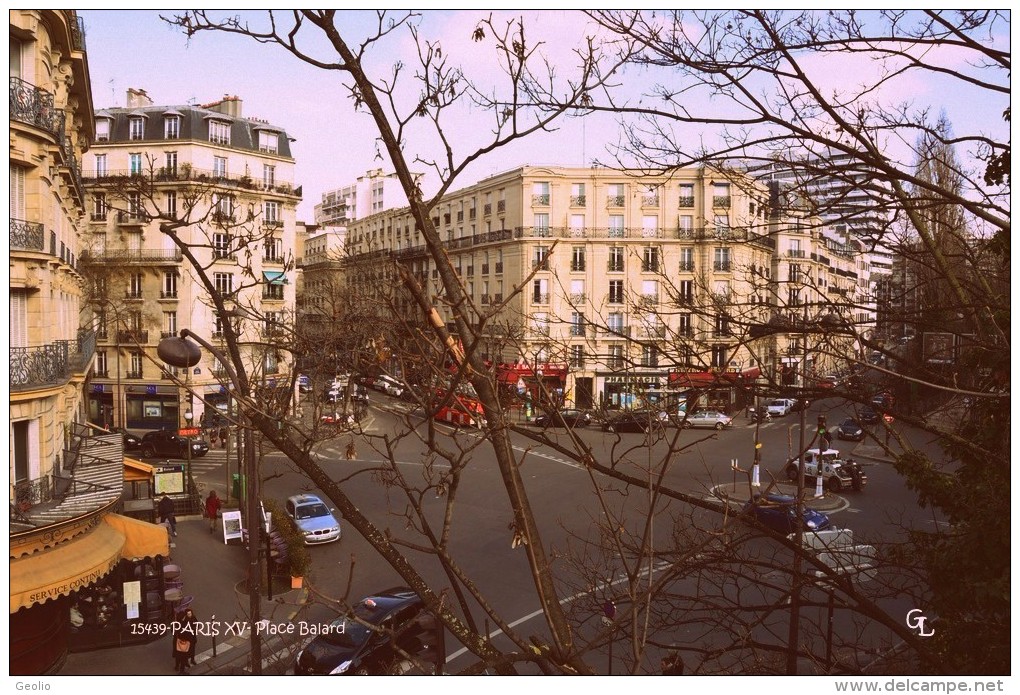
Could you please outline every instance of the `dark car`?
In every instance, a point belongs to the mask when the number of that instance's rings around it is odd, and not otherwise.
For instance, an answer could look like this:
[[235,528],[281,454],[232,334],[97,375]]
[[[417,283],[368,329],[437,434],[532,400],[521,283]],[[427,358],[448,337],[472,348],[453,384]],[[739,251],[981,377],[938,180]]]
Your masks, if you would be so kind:
[[114,433],[120,433],[123,437],[123,443],[125,451],[131,451],[139,449],[141,445],[141,438],[123,428],[111,428],[110,431]]
[[146,433],[141,440],[140,448],[143,456],[150,457],[188,458],[188,443],[190,442],[192,459],[204,456],[209,451],[209,446],[206,440],[183,437],[170,430],[158,430]]
[[840,423],[836,429],[837,438],[841,440],[860,441],[864,440],[865,432],[861,424],[856,420],[852,418],[847,418]]
[[794,398],[792,404],[790,408],[790,412],[798,412],[807,409],[810,405],[810,400],[802,398]]
[[[758,493],[745,504],[742,510],[742,516],[749,518],[753,518],[766,527],[783,535],[794,533],[797,529],[796,498],[792,496],[772,493],[763,497]],[[812,531],[818,531],[828,528],[831,524],[829,517],[823,513],[803,506],[801,527],[805,530]]]
[[586,412],[575,409],[564,409],[557,412],[538,416],[534,421],[535,426],[544,428],[547,427],[567,427],[571,428],[584,427],[590,424],[592,420],[591,415]]
[[349,614],[321,627],[321,632],[298,653],[294,669],[296,675],[326,675],[333,674],[382,675],[403,673],[411,665],[400,652],[404,652],[421,662],[438,668],[443,657],[442,632],[436,619],[425,610],[423,600],[408,587],[396,587],[362,599]]
[[624,411],[610,415],[602,425],[602,430],[610,432],[634,432],[643,433],[651,426],[661,425],[663,418],[665,414],[660,412],[645,410],[639,411]]
[[881,414],[872,407],[870,406],[864,406],[860,409],[857,420],[866,425],[876,424],[880,422],[882,418]]

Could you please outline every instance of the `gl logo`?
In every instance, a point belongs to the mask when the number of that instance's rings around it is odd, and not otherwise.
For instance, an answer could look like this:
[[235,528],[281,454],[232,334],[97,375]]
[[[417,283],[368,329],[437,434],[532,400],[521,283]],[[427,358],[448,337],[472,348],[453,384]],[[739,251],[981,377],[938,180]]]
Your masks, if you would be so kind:
[[906,624],[908,628],[918,630],[918,635],[922,637],[930,637],[934,635],[934,629],[926,633],[925,629],[927,618],[920,609],[915,608],[908,612],[906,618]]

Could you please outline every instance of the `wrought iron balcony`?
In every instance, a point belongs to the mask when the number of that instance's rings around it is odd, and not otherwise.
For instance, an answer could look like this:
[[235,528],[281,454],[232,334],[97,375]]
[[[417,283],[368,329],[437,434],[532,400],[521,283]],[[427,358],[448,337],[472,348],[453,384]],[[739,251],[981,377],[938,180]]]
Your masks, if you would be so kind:
[[694,207],[694,196],[680,196],[678,202],[678,207]]
[[178,249],[169,250],[165,249],[146,249],[134,249],[87,251],[82,251],[82,262],[111,263],[138,263],[142,264],[155,263],[170,263],[177,264],[183,259],[182,252]]
[[576,207],[582,207],[586,205],[586,195],[578,195],[576,196],[570,196],[570,205]]
[[642,206],[647,207],[654,207],[659,205],[659,200],[660,200],[658,195],[643,195],[642,198]]
[[501,201],[497,201],[497,213],[501,213],[505,212],[506,205],[505,200],[499,200]]
[[695,265],[693,261],[687,262],[681,261],[679,265],[679,272],[693,272],[695,268]]
[[42,224],[11,218],[10,223],[10,249],[45,252],[45,232]]
[[607,196],[607,207],[624,207],[625,197],[623,196]]
[[64,113],[56,108],[53,95],[17,77],[9,77],[10,91],[9,115],[11,120],[37,127],[51,134],[61,142],[63,138]]
[[117,337],[118,343],[129,343],[148,344],[148,330],[135,330],[119,330],[117,333]]
[[545,206],[550,205],[550,194],[532,194],[532,205]]
[[731,196],[713,196],[713,207],[718,208],[729,208],[731,204]]

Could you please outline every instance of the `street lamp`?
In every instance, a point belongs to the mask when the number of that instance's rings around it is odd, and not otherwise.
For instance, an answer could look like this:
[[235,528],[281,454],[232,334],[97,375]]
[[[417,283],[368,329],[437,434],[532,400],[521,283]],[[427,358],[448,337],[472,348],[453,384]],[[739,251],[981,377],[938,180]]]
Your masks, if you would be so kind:
[[[258,630],[261,611],[259,546],[258,541],[259,525],[256,521],[259,513],[258,486],[255,456],[250,419],[244,431],[245,474],[247,478],[246,495],[246,512],[249,535],[248,541],[249,557],[248,585],[250,601],[249,605],[250,621],[249,627],[250,641],[250,667],[252,675],[261,675],[262,664],[261,639]],[[179,336],[162,339],[157,346],[157,354],[163,361],[173,366],[190,369],[201,361],[201,348],[205,348],[218,359],[236,392],[241,393],[240,381],[230,362],[220,350],[189,330],[182,329]]]
[[189,499],[189,507],[190,507],[192,476],[192,438],[191,429],[194,416],[193,412],[189,404],[185,411],[183,416],[188,430],[189,430],[186,440],[186,450],[187,448],[186,463],[187,467],[186,474],[186,493]]

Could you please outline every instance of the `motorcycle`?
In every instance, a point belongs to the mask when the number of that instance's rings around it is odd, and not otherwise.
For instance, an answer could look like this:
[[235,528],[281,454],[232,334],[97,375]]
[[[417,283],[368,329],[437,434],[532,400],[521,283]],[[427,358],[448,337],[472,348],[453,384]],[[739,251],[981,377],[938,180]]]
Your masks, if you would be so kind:
[[760,411],[753,407],[748,409],[748,417],[753,422],[772,422],[772,416],[767,410],[763,411]]

